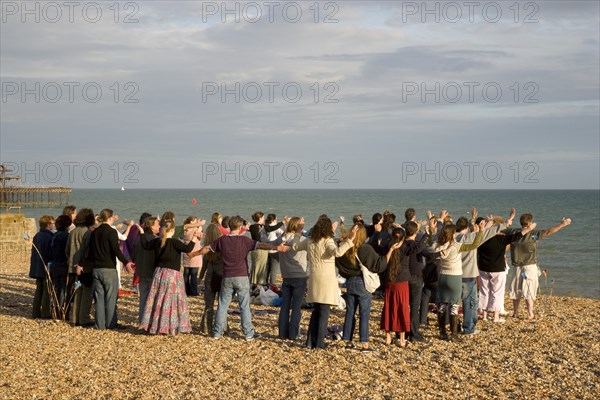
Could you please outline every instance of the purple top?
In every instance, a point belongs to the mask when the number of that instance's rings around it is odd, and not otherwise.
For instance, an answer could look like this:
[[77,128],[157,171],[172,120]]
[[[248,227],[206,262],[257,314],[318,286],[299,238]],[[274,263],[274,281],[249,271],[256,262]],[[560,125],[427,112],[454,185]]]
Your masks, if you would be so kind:
[[139,238],[140,234],[139,227],[138,229],[137,225],[133,225],[130,230],[126,241],[125,242],[125,248],[123,252],[126,257],[131,259],[132,255],[133,257],[134,247],[136,240]]
[[222,254],[223,266],[223,278],[234,277],[249,276],[249,271],[247,261],[247,256],[250,251],[255,250],[259,242],[242,235],[235,235],[229,234],[218,239],[211,243],[210,247],[213,252],[219,252]]

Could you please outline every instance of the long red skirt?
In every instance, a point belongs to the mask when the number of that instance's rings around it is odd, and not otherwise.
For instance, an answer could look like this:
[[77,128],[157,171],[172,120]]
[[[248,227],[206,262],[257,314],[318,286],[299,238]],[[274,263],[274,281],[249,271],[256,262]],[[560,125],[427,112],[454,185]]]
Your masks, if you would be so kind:
[[410,326],[409,290],[408,282],[387,282],[386,287],[380,327],[385,331],[398,332],[410,332]]

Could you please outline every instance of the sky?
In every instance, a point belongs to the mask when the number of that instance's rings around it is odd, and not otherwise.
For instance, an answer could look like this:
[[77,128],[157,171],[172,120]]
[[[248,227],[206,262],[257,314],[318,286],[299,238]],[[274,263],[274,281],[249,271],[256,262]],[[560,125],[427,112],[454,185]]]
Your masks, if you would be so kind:
[[29,185],[65,185],[77,188],[265,188],[502,189],[598,189],[600,184],[600,14],[598,1],[448,2],[374,1],[220,2],[183,1],[91,2],[1,1],[0,48],[0,160]]

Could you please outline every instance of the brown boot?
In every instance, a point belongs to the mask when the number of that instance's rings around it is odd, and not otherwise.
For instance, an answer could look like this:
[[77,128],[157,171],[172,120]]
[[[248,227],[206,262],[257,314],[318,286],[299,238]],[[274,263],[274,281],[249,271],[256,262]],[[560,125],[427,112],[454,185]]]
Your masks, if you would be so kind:
[[450,330],[451,332],[450,341],[459,341],[458,330],[458,315],[450,315]]
[[438,325],[441,339],[444,340],[448,340],[448,337],[446,329],[445,312],[439,312],[439,310],[437,314],[438,320]]

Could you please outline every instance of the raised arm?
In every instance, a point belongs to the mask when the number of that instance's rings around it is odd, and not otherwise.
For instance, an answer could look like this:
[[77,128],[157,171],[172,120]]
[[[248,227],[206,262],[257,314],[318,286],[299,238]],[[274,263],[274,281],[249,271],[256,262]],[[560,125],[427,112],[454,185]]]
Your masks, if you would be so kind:
[[[459,252],[465,252],[474,250],[478,248],[481,243],[483,235],[483,231],[478,231],[474,241],[470,244],[462,244],[459,249]],[[477,227],[477,225],[473,226]]]
[[404,239],[400,242],[392,244],[386,255],[386,260],[388,264],[394,251],[400,248],[404,242]]
[[566,217],[564,217],[561,223],[544,231],[542,237],[546,237],[551,235],[557,232],[563,228],[571,224],[571,219]]

